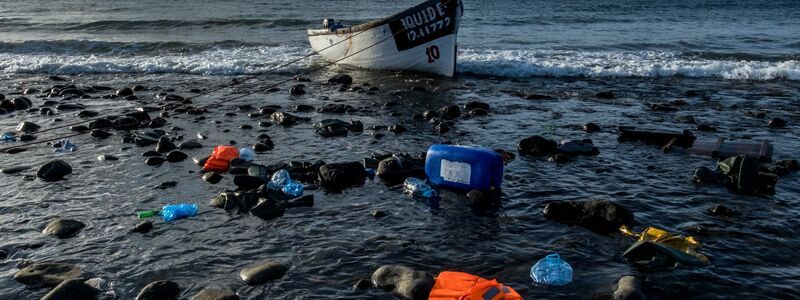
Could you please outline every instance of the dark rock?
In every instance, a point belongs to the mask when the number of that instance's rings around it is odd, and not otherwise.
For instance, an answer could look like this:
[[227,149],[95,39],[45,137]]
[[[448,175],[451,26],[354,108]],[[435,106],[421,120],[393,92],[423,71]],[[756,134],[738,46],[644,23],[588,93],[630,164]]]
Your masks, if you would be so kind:
[[126,87],[119,90],[117,90],[115,94],[118,96],[123,97],[129,96],[134,94],[132,93],[134,93],[132,89],[128,87]]
[[289,269],[289,267],[279,261],[271,260],[254,267],[245,269],[240,272],[240,278],[249,285],[260,285],[270,281],[278,279],[284,276],[284,275]]
[[469,114],[473,116],[485,116],[489,114],[488,111],[481,108],[476,108],[469,111]]
[[177,147],[168,137],[164,136],[161,136],[157,144],[155,150],[160,153],[167,153],[178,148]]
[[256,152],[264,152],[272,150],[274,147],[274,146],[271,141],[272,140],[269,140],[269,144],[263,143],[262,142],[256,143],[253,146],[253,150]]
[[202,176],[203,180],[212,184],[215,184],[222,180],[223,176],[221,174],[214,172],[207,172]]
[[84,110],[75,115],[80,118],[89,118],[94,117],[99,115],[99,112],[94,111],[90,110]]
[[40,109],[39,110],[40,115],[45,116],[51,116],[55,114],[55,112],[50,108],[44,107]]
[[726,176],[717,172],[713,171],[705,166],[700,167],[696,168],[693,176],[693,180],[697,183],[702,184],[721,184],[725,182],[727,178]]
[[154,189],[158,189],[163,190],[177,186],[178,182],[176,181],[165,181],[167,182],[163,182],[155,186]]
[[351,162],[347,163],[343,163],[327,164],[320,167],[318,174],[318,179],[320,186],[330,191],[340,191],[345,188],[352,186],[363,184],[367,174],[360,162]]
[[194,163],[198,166],[203,167],[208,159],[211,157],[209,156],[208,156],[201,158],[197,158],[193,157],[192,159]]
[[132,232],[141,233],[146,233],[153,229],[153,227],[154,227],[152,222],[148,220],[146,220],[135,225],[133,229],[131,229]]
[[112,126],[114,129],[121,130],[134,130],[139,128],[140,126],[140,121],[135,118],[129,117],[122,117],[117,119],[112,122]]
[[666,112],[674,111],[678,111],[679,109],[669,104],[659,103],[653,103],[651,104],[650,105],[650,109],[656,111],[668,111]]
[[353,290],[365,290],[373,286],[369,279],[359,279],[353,286]]
[[151,283],[147,285],[140,291],[135,300],[178,300],[180,295],[181,290],[180,286],[176,283],[171,281],[163,280],[159,280]]
[[588,201],[564,201],[552,202],[546,205],[543,211],[545,218],[561,223],[582,226],[594,232],[602,234],[610,234],[618,231],[621,225],[626,225],[630,227],[633,225],[634,215],[630,210],[620,205],[613,202],[602,200],[590,200]]
[[141,85],[137,85],[133,86],[132,90],[135,91],[143,91],[147,89],[145,86]]
[[303,87],[303,85],[296,85],[290,88],[290,95],[297,96],[306,94],[306,92]]
[[239,300],[240,298],[234,291],[228,288],[212,287],[207,287],[202,290],[197,294],[189,300]]
[[93,130],[92,130],[90,134],[91,136],[100,139],[105,139],[111,137],[113,134],[103,130],[97,129]]
[[426,110],[422,114],[426,121],[430,121],[430,120],[438,117],[440,115],[436,112],[431,110]]
[[434,277],[426,272],[416,271],[408,267],[396,265],[386,265],[381,267],[372,274],[371,280],[376,287],[393,291],[398,296],[403,299],[414,300],[421,300],[428,299],[428,296],[434,284]]
[[349,123],[350,123],[348,126],[348,130],[352,132],[363,132],[364,128],[364,126],[362,122],[357,120],[350,120]]
[[411,91],[414,92],[426,92],[426,88],[421,86],[415,86],[413,87],[412,87]]
[[83,110],[87,108],[83,105],[75,103],[62,103],[64,104],[59,104],[56,106],[56,110],[62,111],[63,110]]
[[470,111],[479,108],[484,110],[488,112],[490,108],[489,104],[483,102],[473,101],[468,101],[464,106],[465,110]]
[[32,141],[36,139],[37,137],[33,135],[29,134],[23,134],[18,137],[19,141],[24,142]]
[[352,106],[344,104],[337,104],[329,103],[318,109],[318,112],[323,113],[344,113],[354,109]]
[[55,236],[61,239],[72,237],[82,230],[81,229],[85,227],[85,224],[81,222],[76,220],[56,218],[48,223],[42,233],[46,235]]
[[[24,96],[25,95],[30,95],[38,93],[40,93],[40,90],[33,88],[28,88],[23,91]],[[0,97],[0,100],[2,100],[4,99],[4,95],[3,97]]]
[[7,154],[14,154],[26,151],[27,149],[28,148],[16,147],[14,148],[12,148],[5,150],[6,155]]
[[165,162],[166,160],[165,158],[161,157],[150,157],[146,159],[145,163],[150,166],[159,166]]
[[90,131],[90,128],[86,126],[82,125],[77,125],[79,126],[74,126],[70,127],[70,130],[78,132],[85,132]]
[[14,167],[10,167],[4,168],[1,170],[0,171],[1,172],[4,174],[15,174],[25,170],[30,169],[30,167],[28,166],[18,166]]
[[111,155],[100,155],[99,157],[98,155],[98,160],[101,161],[118,161],[119,159],[118,157]]
[[254,128],[250,125],[248,124],[244,124],[239,126],[240,129],[248,130]]
[[314,127],[317,128],[316,133],[322,137],[326,137],[343,136],[347,135],[350,123],[341,120],[333,119],[326,119],[314,124]]
[[641,290],[641,284],[639,279],[633,276],[624,276],[618,281],[617,286],[613,294],[613,300],[645,300],[646,298]]
[[16,129],[19,132],[33,132],[38,131],[41,127],[38,125],[34,123],[25,121],[19,124]]
[[780,128],[785,126],[786,124],[785,120],[784,120],[780,118],[773,118],[773,119],[769,121],[769,126],[772,128]]
[[540,136],[531,136],[520,141],[518,146],[518,150],[521,155],[542,156],[546,156],[555,154],[558,150],[558,145],[555,141],[544,138]]
[[533,93],[529,93],[524,95],[524,98],[528,100],[546,100],[551,99],[554,97],[547,95],[537,94]]
[[274,107],[262,107],[261,109],[260,107],[259,113],[262,115],[270,115],[275,112],[276,112],[278,108]]
[[345,85],[350,85],[353,83],[353,79],[351,76],[344,74],[346,75],[338,75],[333,77],[328,80],[329,83]]
[[31,100],[26,97],[18,97],[14,99],[11,102],[16,110],[24,110],[29,108],[33,105],[32,104]]
[[188,158],[187,154],[181,151],[177,150],[174,150],[169,152],[166,156],[166,160],[169,162],[175,163],[176,162],[180,162]]
[[600,99],[614,99],[615,97],[615,95],[610,91],[600,91],[602,92],[598,92],[595,96]]
[[310,195],[305,195],[300,197],[288,200],[283,202],[282,205],[287,208],[306,207],[313,207],[314,205],[314,195],[312,194],[308,194]]
[[309,105],[304,105],[300,104],[302,105],[295,105],[291,107],[294,111],[299,112],[310,112],[315,110],[315,108],[313,106]]
[[375,218],[381,218],[386,216],[387,214],[385,212],[378,210],[373,210],[372,212],[371,210],[371,215]]
[[92,300],[97,299],[98,290],[93,287],[86,284],[81,279],[70,279],[62,282],[42,298],[40,300]]
[[159,117],[155,117],[157,118],[153,118],[148,124],[148,127],[151,128],[158,128],[163,126],[167,124],[167,120],[163,118]]
[[388,130],[396,134],[399,134],[403,133],[407,131],[407,129],[401,125],[397,124],[399,125],[392,125],[388,127]]
[[154,157],[161,156],[161,153],[158,152],[153,150],[150,150],[145,152],[140,156],[147,157]]
[[276,112],[271,114],[270,118],[273,123],[276,124],[284,126],[288,126],[293,125],[304,119],[295,116],[287,113],[281,112]]
[[283,216],[286,208],[274,200],[270,199],[265,199],[267,200],[262,201],[255,206],[250,209],[250,213],[255,216],[264,220],[268,220]]
[[562,154],[573,155],[573,156],[580,155],[595,155],[599,154],[599,148],[595,147],[590,139],[585,139],[581,141],[573,140],[565,140],[561,142],[558,148],[558,152]]
[[110,120],[104,118],[100,118],[92,121],[88,123],[88,127],[91,129],[101,129],[108,128],[112,126],[113,126],[113,122]]
[[440,117],[444,119],[456,119],[460,117],[461,116],[461,112],[458,106],[456,105],[449,105],[442,108],[438,111]]
[[399,156],[393,156],[380,161],[379,165],[376,171],[376,175],[385,183],[391,186],[401,184],[407,177],[426,178],[424,160],[422,159]]
[[192,140],[186,140],[188,141],[181,142],[178,146],[179,149],[184,150],[198,149],[204,147],[198,141]]
[[63,179],[63,177],[72,173],[72,168],[69,164],[62,160],[57,159],[49,162],[40,167],[37,171],[37,177],[43,180],[48,181],[55,181]]
[[572,161],[573,160],[573,156],[567,154],[559,153],[558,154],[550,155],[547,160],[553,162],[558,163],[567,163]]
[[443,134],[449,131],[450,129],[449,125],[448,125],[445,123],[440,123],[435,126],[434,130],[440,134]]
[[83,275],[81,269],[75,266],[61,263],[34,263],[23,268],[14,275],[14,279],[19,282],[28,285],[46,287],[54,287],[67,280],[74,279],[80,279]]
[[601,129],[597,124],[593,123],[590,122],[583,125],[583,131],[584,131],[588,133],[592,133],[601,131]]
[[699,131],[715,131],[718,129],[713,126],[708,124],[700,124],[696,126],[696,129]]

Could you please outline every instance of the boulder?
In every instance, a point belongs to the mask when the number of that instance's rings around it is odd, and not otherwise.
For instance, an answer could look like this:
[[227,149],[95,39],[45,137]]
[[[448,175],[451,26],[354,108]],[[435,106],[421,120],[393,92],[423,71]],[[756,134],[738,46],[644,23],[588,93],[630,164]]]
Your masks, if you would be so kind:
[[61,263],[33,263],[20,270],[14,275],[14,279],[19,282],[28,285],[50,287],[54,287],[66,280],[73,279],[80,279],[83,275],[81,269],[75,266]]
[[62,160],[57,159],[49,162],[40,167],[37,171],[37,177],[45,181],[55,181],[63,179],[63,177],[72,173],[72,168],[69,164]]
[[145,286],[139,293],[134,300],[175,300],[179,299],[180,294],[181,290],[180,286],[176,283],[171,281],[165,280],[160,280],[151,283]]
[[413,300],[421,300],[428,299],[428,296],[434,284],[434,279],[432,275],[428,273],[414,270],[408,267],[396,265],[387,265],[381,267],[372,274],[371,280],[376,287],[384,289],[390,289],[398,296],[404,299]]
[[613,300],[642,300],[647,299],[641,291],[641,283],[639,279],[633,276],[624,276],[618,281],[617,286],[613,294]]
[[289,269],[289,267],[279,261],[271,260],[254,267],[245,269],[240,272],[240,278],[249,285],[259,285],[281,278]]
[[394,156],[381,160],[376,171],[376,175],[385,183],[390,186],[401,184],[407,177],[426,178],[425,170],[424,159],[420,158],[415,158],[403,156]]
[[564,201],[552,202],[546,205],[543,211],[544,215],[547,219],[566,224],[575,225],[579,225],[599,234],[607,234],[618,232],[621,225],[626,225],[632,228],[634,217],[633,213],[628,209],[620,205],[610,201],[600,200],[590,200],[586,201]]
[[155,157],[150,157],[146,159],[145,163],[150,166],[159,166],[165,162],[166,160],[165,158],[158,156],[153,156]]
[[359,162],[350,162],[344,163],[327,164],[320,167],[318,174],[319,185],[329,191],[340,191],[345,188],[352,186],[363,184],[367,175],[362,164]]
[[73,236],[77,234],[81,229],[85,227],[85,224],[81,222],[76,220],[56,218],[48,223],[42,233],[46,235],[56,236],[61,239],[68,238]]
[[189,300],[239,300],[240,298],[234,291],[228,288],[214,287],[206,287],[197,294]]
[[88,285],[79,279],[70,279],[62,282],[42,298],[40,300],[95,300],[99,291],[93,287]]
[[341,120],[333,119],[326,119],[314,124],[314,127],[317,128],[316,133],[323,137],[346,136],[348,132],[348,128],[350,127],[350,123]]
[[126,87],[116,91],[116,95],[122,97],[124,97],[132,95],[134,93],[132,89],[128,87]]
[[518,145],[518,150],[521,155],[540,156],[547,156],[555,154],[558,152],[558,145],[555,141],[544,138],[540,136],[531,136],[520,141]]

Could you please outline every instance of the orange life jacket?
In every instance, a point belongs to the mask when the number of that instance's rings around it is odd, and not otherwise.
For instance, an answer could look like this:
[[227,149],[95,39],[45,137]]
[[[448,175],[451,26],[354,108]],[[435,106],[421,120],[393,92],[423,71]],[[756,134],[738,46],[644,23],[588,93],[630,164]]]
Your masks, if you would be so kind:
[[233,159],[238,158],[239,152],[237,148],[233,146],[224,146],[220,145],[215,147],[212,154],[203,166],[203,170],[207,172],[225,172],[228,170],[230,162]]
[[522,297],[510,287],[502,285],[495,280],[488,280],[471,274],[459,272],[441,272],[437,278],[434,286],[429,295],[429,300],[522,300]]

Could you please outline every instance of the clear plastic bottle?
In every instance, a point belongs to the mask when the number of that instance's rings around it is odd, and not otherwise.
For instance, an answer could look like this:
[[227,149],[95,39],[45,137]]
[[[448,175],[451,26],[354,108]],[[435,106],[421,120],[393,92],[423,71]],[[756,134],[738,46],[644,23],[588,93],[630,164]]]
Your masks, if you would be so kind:
[[270,189],[277,190],[281,190],[286,183],[287,181],[291,180],[288,171],[284,170],[279,170],[272,174],[270,181],[268,183],[268,188]]
[[432,187],[427,184],[424,180],[412,177],[408,177],[404,182],[403,187],[405,193],[413,196],[422,198],[427,199],[438,198],[438,193]]
[[197,204],[176,204],[172,205],[167,205],[163,207],[160,214],[163,216],[164,221],[168,222],[174,220],[195,216],[198,212],[198,208]]
[[286,181],[286,182],[282,188],[281,191],[286,194],[294,197],[298,197],[303,195],[303,193],[304,185],[301,183],[290,179]]
[[254,151],[250,148],[246,147],[244,147],[239,150],[239,158],[240,158],[247,161],[251,161],[254,159],[255,155]]
[[7,133],[3,133],[1,137],[0,135],[0,141],[7,142],[16,142],[16,137],[13,133],[9,132],[5,132]]
[[531,268],[530,275],[534,282],[541,284],[557,286],[562,286],[568,284],[572,281],[572,275],[573,271],[570,265],[565,261],[560,258],[559,254],[551,254],[540,260]]

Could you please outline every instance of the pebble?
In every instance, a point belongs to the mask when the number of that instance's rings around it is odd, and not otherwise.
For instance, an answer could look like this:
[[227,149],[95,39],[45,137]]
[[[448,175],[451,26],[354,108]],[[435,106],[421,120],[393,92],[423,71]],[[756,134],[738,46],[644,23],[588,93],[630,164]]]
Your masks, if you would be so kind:
[[228,288],[212,287],[207,287],[202,290],[197,294],[189,300],[239,300],[240,298],[234,291]]
[[385,212],[378,210],[373,210],[372,212],[371,210],[371,215],[375,218],[381,218],[386,216],[387,214]]
[[164,163],[166,160],[165,158],[158,156],[153,156],[155,157],[150,157],[146,159],[145,163],[148,165],[153,166],[158,166]]
[[111,155],[99,155],[98,158],[99,161],[115,161],[119,160],[119,158],[115,156]]
[[164,136],[161,136],[157,144],[155,150],[160,153],[167,153],[178,148],[177,147],[168,137]]
[[1,170],[0,171],[1,172],[5,174],[15,174],[25,170],[30,169],[30,167],[28,166],[15,166],[17,167],[12,167],[4,168]]
[[82,230],[86,225],[80,221],[69,219],[56,218],[48,223],[42,233],[46,235],[55,236],[61,239],[68,238],[74,236]]
[[98,290],[93,287],[86,284],[80,279],[70,279],[62,282],[42,298],[40,300],[82,300],[97,299]]
[[41,127],[38,125],[34,123],[25,121],[25,122],[20,123],[15,129],[19,132],[33,132],[38,131]]
[[72,265],[60,263],[34,263],[24,267],[14,275],[14,279],[19,282],[28,285],[50,287],[54,287],[66,280],[73,279],[77,279],[82,277],[83,273],[80,268]]
[[180,295],[181,290],[180,286],[176,283],[171,281],[165,280],[159,280],[161,281],[156,281],[149,284],[144,287],[137,296],[134,300],[178,300]]
[[204,147],[198,141],[190,140],[182,142],[178,145],[178,149],[185,150],[198,149]]
[[249,285],[260,285],[270,281],[278,279],[284,276],[284,274],[290,269],[286,265],[279,261],[271,260],[254,267],[245,269],[240,272],[240,278]]
[[589,122],[590,123],[587,123],[582,126],[583,130],[584,131],[588,133],[592,133],[601,131],[601,129],[597,124]]
[[118,96],[124,97],[128,96],[133,95],[133,90],[130,88],[126,87],[119,90],[117,90],[115,94]]
[[37,171],[37,177],[45,181],[55,181],[63,179],[63,177],[72,173],[72,168],[69,164],[62,160],[56,159],[58,160],[53,160],[40,167]]
[[133,229],[131,229],[131,232],[144,233],[146,233],[150,231],[154,227],[152,222],[148,220],[139,223],[135,225]]
[[216,172],[206,172],[202,177],[203,180],[209,183],[214,184],[215,184],[221,181],[223,177],[222,175]]
[[180,162],[188,158],[187,154],[179,150],[174,150],[169,152],[166,156],[166,160],[169,162],[175,163],[176,162]]
[[771,128],[780,128],[785,126],[786,124],[785,120],[784,120],[780,118],[774,118],[770,120],[768,124]]

